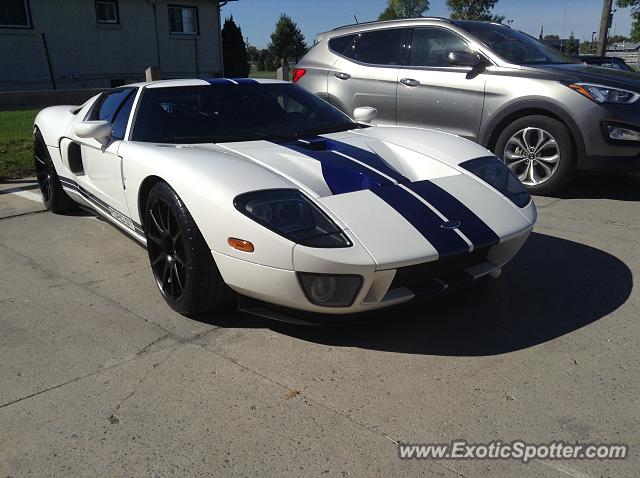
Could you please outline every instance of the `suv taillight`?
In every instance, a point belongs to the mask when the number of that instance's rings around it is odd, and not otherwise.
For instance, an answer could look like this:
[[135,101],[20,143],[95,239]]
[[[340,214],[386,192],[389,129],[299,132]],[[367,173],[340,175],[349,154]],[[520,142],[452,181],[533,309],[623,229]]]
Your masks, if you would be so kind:
[[306,73],[306,69],[299,68],[295,68],[293,71],[293,83],[297,83]]

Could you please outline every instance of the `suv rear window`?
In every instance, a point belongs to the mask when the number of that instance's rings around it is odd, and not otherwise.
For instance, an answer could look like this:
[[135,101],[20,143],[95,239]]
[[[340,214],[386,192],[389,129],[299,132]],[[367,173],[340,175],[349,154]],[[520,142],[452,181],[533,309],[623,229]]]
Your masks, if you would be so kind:
[[407,30],[404,28],[396,28],[363,32],[357,36],[356,40],[355,49],[343,53],[348,57],[360,62],[381,65],[399,65],[401,64],[405,35]]
[[334,52],[340,54],[345,54],[346,49],[350,46],[354,39],[356,35],[350,35],[338,37],[333,38],[329,40],[329,48]]

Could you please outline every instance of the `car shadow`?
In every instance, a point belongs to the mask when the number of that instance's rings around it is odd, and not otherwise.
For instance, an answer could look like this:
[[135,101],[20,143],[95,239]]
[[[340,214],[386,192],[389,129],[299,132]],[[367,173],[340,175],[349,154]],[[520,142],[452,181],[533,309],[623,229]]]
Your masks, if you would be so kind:
[[435,301],[400,310],[388,309],[380,311],[379,319],[364,324],[339,327],[308,327],[277,322],[246,315],[238,312],[230,312],[223,321],[206,321],[223,327],[236,328],[264,328],[314,343],[403,353],[451,356],[486,356],[506,353],[538,345],[569,333],[600,319],[624,304],[631,292],[633,283],[631,271],[622,261],[603,251],[583,244],[534,232],[521,251],[505,269],[501,279],[485,286],[442,297]]
[[576,176],[572,182],[562,191],[548,196],[564,199],[608,199],[624,201],[640,201],[640,174],[585,174]]

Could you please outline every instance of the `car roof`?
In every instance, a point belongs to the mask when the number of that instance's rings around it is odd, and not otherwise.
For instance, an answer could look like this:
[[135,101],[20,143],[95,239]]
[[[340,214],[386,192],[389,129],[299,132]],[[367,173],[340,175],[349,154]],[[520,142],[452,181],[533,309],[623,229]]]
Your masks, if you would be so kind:
[[409,27],[417,25],[428,25],[447,24],[459,27],[466,24],[478,23],[495,25],[509,28],[509,26],[499,23],[486,21],[466,20],[461,21],[457,20],[451,20],[447,18],[434,16],[432,17],[421,17],[405,19],[401,19],[378,21],[365,22],[346,25],[335,28],[327,32],[319,34],[318,37],[323,37],[326,35],[333,37],[338,35],[359,32],[365,30],[371,30],[383,27]]
[[270,79],[227,78],[193,79],[175,79],[161,80],[145,82],[141,82],[125,85],[125,87],[165,88],[192,86],[211,86],[229,84],[247,84],[248,80],[253,83],[262,84],[276,84],[280,83],[287,84],[290,82]]

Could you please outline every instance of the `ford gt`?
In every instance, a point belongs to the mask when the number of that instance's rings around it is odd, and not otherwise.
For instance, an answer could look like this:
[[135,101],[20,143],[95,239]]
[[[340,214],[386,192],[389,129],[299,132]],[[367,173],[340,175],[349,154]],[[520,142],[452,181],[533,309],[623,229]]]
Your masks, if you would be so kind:
[[189,315],[216,309],[235,291],[242,309],[275,318],[318,317],[337,318],[429,297],[483,278],[495,278],[525,242],[537,218],[531,197],[508,167],[483,147],[454,135],[428,129],[368,124],[376,115],[375,108],[359,107],[352,118],[297,85],[271,80],[221,79],[166,80],[128,85],[99,94],[80,106],[53,106],[40,111],[34,123],[35,167],[44,206],[57,214],[79,205],[90,208],[147,247],[151,271],[164,300],[176,311]]

